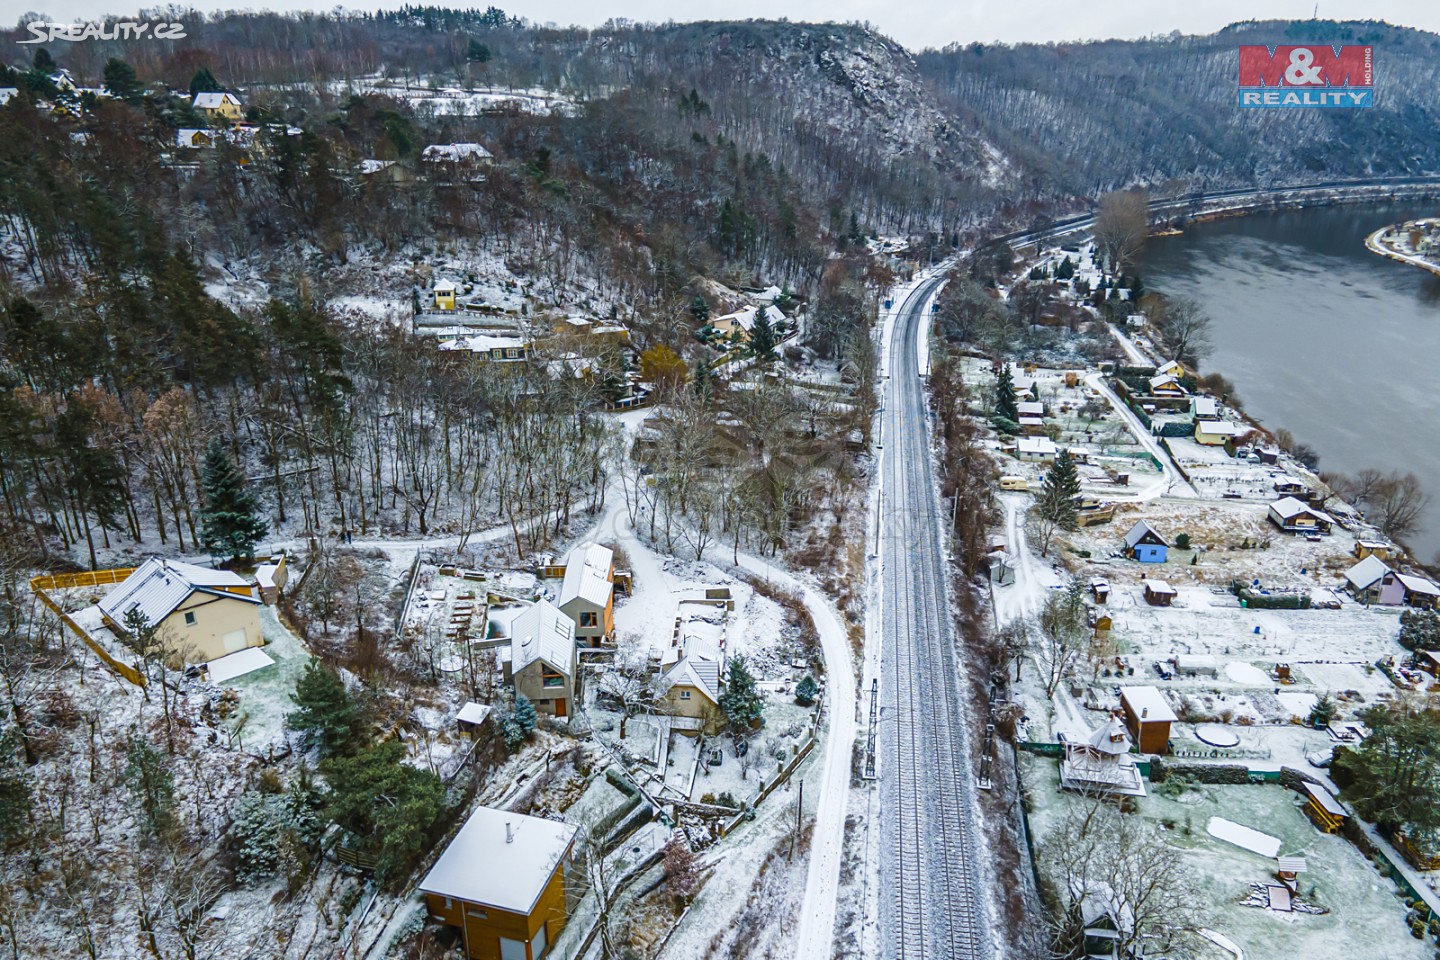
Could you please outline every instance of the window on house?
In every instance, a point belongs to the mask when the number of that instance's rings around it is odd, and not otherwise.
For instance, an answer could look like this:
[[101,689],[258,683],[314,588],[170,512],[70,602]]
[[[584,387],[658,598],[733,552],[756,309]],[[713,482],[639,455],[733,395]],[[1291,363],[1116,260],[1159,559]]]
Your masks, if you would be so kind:
[[680,693],[680,699],[687,700],[691,698],[691,690],[682,690]]
[[501,960],[528,960],[524,941],[514,940],[503,936],[499,938]]
[[467,915],[473,918],[480,919],[488,919],[488,911],[482,908],[472,906],[466,910]]
[[582,612],[580,618],[580,626],[585,627],[593,627],[598,625],[598,614],[594,612]]
[[186,612],[184,616],[186,626],[196,625],[196,616],[194,612]]
[[547,941],[545,924],[542,924],[531,943],[532,957],[536,960],[540,960],[544,954],[548,945]]
[[546,688],[554,688],[563,687],[565,677],[561,674],[542,667],[542,686]]

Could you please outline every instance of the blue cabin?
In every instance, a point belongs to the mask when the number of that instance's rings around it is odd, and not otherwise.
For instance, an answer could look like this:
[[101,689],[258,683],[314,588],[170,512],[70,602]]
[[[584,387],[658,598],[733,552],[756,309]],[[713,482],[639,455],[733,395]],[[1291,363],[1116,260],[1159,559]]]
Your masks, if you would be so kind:
[[1124,539],[1125,546],[1123,551],[1124,555],[1142,563],[1166,563],[1169,543],[1145,521],[1141,520],[1136,523],[1126,535]]

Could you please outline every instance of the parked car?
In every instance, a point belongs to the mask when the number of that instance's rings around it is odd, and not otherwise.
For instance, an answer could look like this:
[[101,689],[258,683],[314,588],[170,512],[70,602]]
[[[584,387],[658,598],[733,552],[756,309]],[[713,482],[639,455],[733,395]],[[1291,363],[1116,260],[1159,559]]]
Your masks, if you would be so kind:
[[1318,768],[1325,768],[1331,765],[1333,758],[1333,748],[1326,748],[1321,750],[1316,751],[1306,754],[1306,761],[1312,766]]

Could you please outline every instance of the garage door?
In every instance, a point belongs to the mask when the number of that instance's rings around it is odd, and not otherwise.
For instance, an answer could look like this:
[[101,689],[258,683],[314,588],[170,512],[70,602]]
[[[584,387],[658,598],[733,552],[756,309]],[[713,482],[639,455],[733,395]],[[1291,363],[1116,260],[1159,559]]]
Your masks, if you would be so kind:
[[225,652],[228,654],[247,648],[248,641],[245,629],[241,629],[225,634],[222,638]]

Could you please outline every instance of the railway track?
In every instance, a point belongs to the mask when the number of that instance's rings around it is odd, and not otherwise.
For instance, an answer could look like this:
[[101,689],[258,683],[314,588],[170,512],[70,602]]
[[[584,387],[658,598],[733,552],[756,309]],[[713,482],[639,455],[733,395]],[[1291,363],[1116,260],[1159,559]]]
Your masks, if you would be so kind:
[[902,305],[893,337],[882,440],[881,530],[883,658],[881,775],[894,825],[881,867],[894,895],[886,913],[888,954],[902,958],[990,958],[993,952],[981,879],[977,792],[962,690],[962,677],[947,604],[945,548],[930,455],[930,433],[916,349],[917,337],[923,335],[925,306],[940,280],[921,284]]

